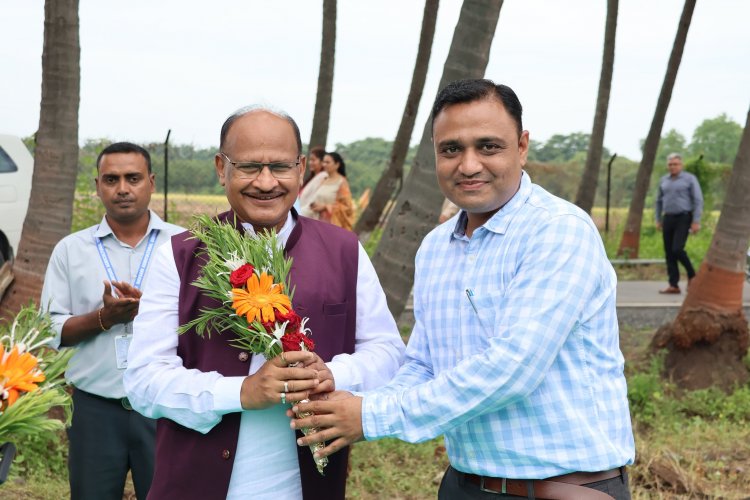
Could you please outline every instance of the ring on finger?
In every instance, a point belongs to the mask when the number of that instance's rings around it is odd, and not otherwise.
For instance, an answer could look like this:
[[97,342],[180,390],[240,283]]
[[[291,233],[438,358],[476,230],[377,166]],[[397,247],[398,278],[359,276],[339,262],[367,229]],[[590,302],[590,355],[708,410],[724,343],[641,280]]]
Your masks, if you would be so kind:
[[286,404],[286,393],[281,393],[280,396],[281,400],[281,404]]
[[284,393],[288,393],[289,391],[288,382],[286,381],[284,381]]

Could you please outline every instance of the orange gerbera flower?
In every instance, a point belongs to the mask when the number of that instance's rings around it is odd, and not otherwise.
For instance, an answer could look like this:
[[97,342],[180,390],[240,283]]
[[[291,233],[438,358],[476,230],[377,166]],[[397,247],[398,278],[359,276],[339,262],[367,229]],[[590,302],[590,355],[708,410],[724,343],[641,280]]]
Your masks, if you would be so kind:
[[232,288],[233,302],[232,306],[238,315],[247,317],[248,323],[257,320],[263,322],[275,321],[274,309],[284,314],[292,307],[289,297],[283,293],[283,284],[273,284],[273,277],[263,273],[259,276],[254,272],[247,281],[247,290],[236,288]]
[[36,357],[30,353],[21,353],[18,346],[14,346],[9,352],[6,352],[4,345],[0,345],[0,399],[7,393],[7,405],[10,406],[17,400],[21,392],[30,392],[37,389],[37,383],[45,380],[45,376],[38,368],[38,361]]

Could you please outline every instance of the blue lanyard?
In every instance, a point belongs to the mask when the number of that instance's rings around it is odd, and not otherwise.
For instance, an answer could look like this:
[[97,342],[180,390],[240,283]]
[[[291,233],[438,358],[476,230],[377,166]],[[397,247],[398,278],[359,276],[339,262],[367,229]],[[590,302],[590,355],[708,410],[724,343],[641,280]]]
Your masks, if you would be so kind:
[[[141,289],[142,282],[151,257],[159,231],[160,230],[155,228],[151,230],[146,249],[140,263],[133,286],[137,289]],[[100,258],[103,264],[109,280],[112,281],[119,281],[117,277],[101,238],[94,236]]]

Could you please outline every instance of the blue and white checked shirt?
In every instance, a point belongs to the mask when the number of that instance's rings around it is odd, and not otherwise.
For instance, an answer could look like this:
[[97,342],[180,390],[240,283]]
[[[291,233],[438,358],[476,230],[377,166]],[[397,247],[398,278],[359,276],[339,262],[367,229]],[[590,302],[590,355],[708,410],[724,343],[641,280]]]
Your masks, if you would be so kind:
[[[392,437],[415,443],[444,434],[450,463],[460,471],[488,476],[518,478],[544,478],[574,471],[602,471],[634,462],[634,447],[615,307],[616,279],[597,230],[587,213],[532,184],[525,172],[517,195],[469,238],[464,235],[465,212],[434,229],[425,239],[417,255],[414,300],[416,322],[406,352],[406,362],[386,387],[363,395],[363,426],[366,439]],[[466,290],[473,292],[473,307]]]

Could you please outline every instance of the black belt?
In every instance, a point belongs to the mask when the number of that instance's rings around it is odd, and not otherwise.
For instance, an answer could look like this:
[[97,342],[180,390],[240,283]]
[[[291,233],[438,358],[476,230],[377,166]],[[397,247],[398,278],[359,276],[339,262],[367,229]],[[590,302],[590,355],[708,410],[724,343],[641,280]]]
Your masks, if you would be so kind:
[[526,497],[531,493],[534,498],[541,499],[576,500],[614,500],[611,496],[600,491],[583,486],[587,484],[619,477],[624,474],[624,466],[606,471],[596,472],[578,472],[547,478],[543,480],[496,478],[458,472],[464,476],[465,480],[479,487],[481,491],[490,493],[507,494]]
[[75,390],[87,396],[104,401],[119,405],[126,410],[131,411],[133,410],[133,408],[129,401],[128,397],[116,398],[109,398],[88,392],[84,391],[80,389],[76,388]]

